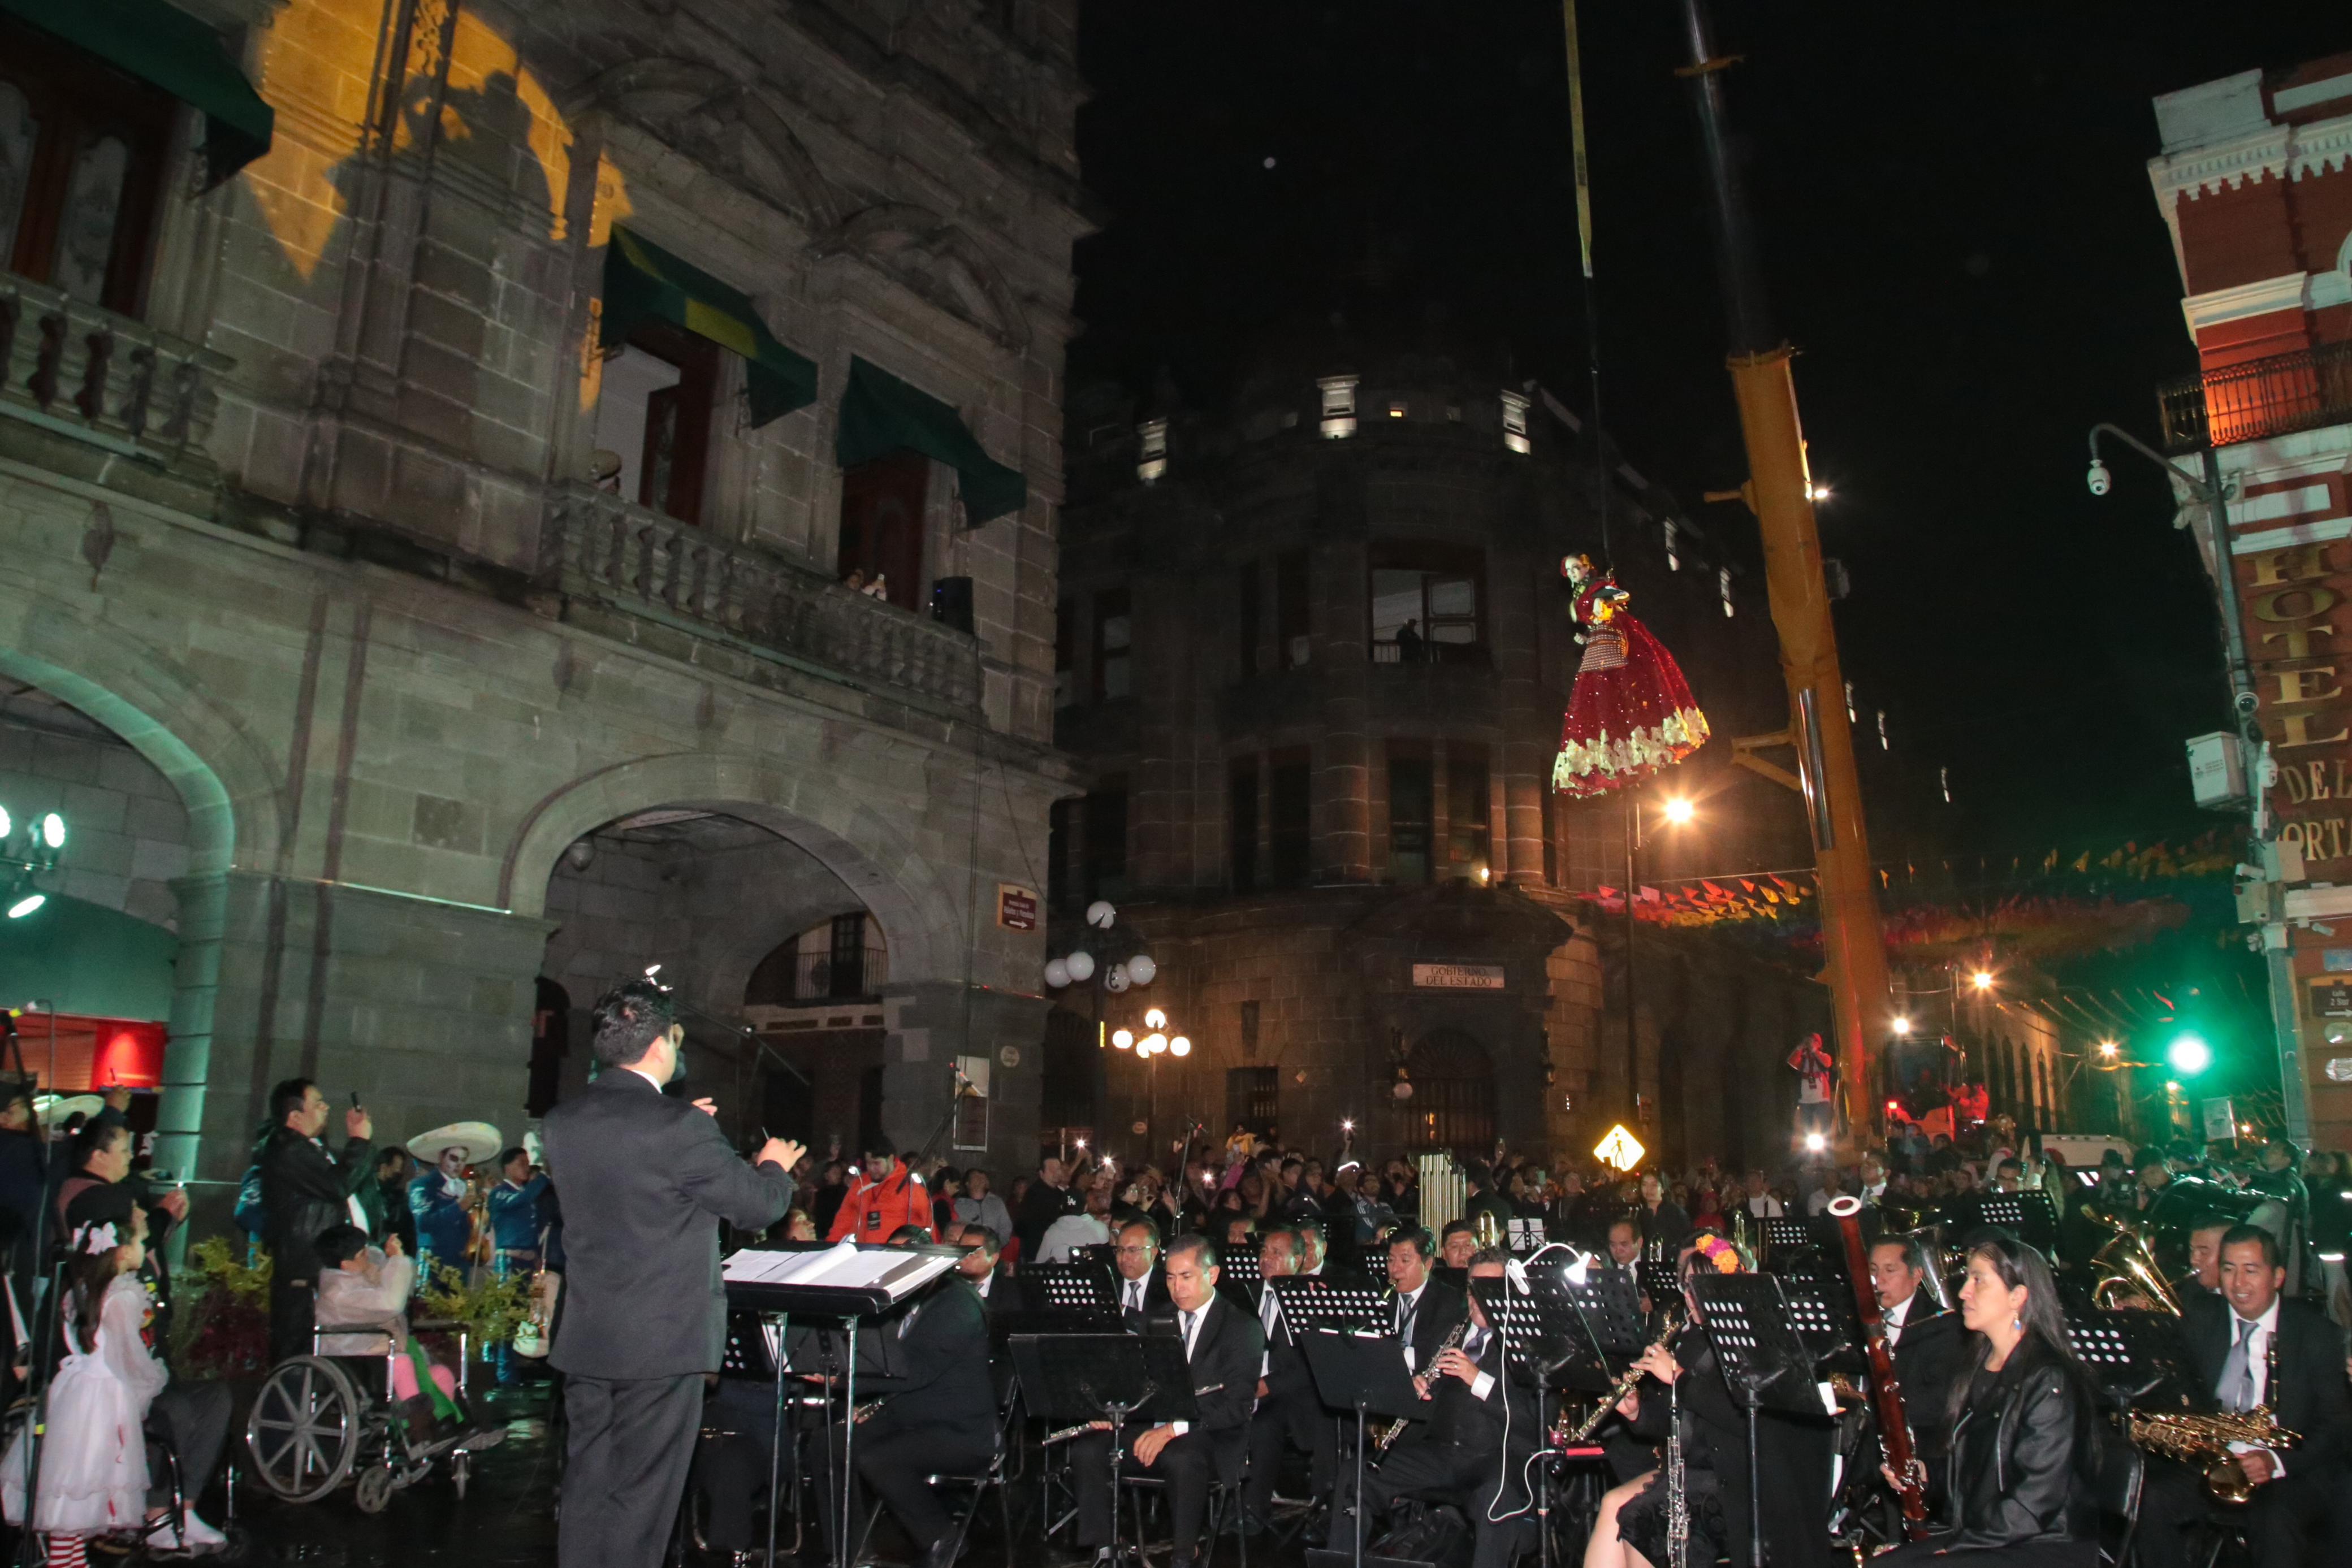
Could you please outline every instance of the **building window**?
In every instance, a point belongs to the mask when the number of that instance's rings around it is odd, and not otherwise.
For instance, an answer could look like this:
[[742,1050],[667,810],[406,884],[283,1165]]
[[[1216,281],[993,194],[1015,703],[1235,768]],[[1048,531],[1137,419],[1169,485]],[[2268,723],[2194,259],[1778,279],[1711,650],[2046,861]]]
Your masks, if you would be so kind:
[[1410,1101],[1402,1102],[1409,1147],[1477,1151],[1490,1148],[1495,1139],[1495,1078],[1487,1052],[1476,1040],[1459,1030],[1440,1030],[1425,1036],[1411,1049],[1406,1066],[1414,1092]]
[[595,427],[595,444],[618,461],[616,492],[633,501],[688,523],[700,523],[721,350],[714,343],[660,319],[647,319],[632,329],[627,342],[605,360],[602,372]]
[[170,96],[37,30],[0,22],[0,266],[81,301],[131,317],[141,312],[176,104]]
[[1528,421],[1529,400],[1523,394],[1505,391],[1500,392],[1504,444],[1513,453],[1526,455],[1531,452]]
[[1433,810],[1432,764],[1427,758],[1392,756],[1388,759],[1389,840],[1390,879],[1401,884],[1422,884],[1431,881]]
[[1098,701],[1114,700],[1130,695],[1132,687],[1130,602],[1129,591],[1124,588],[1102,591],[1095,596],[1093,638],[1095,698]]
[[876,596],[905,609],[916,609],[922,567],[926,505],[930,479],[930,459],[917,453],[895,453],[845,471],[836,570],[843,580],[869,590],[879,579],[883,591]]
[[1229,777],[1229,861],[1233,887],[1237,891],[1248,891],[1257,885],[1257,844],[1259,822],[1259,778],[1255,760],[1235,765]]
[[955,1149],[985,1150],[989,1145],[991,1059],[985,1055],[959,1055],[955,1061],[961,1076],[976,1092],[957,1100],[955,1124],[950,1144]]
[[1408,416],[1408,404],[1401,401],[1391,401],[1387,406],[1388,416],[1392,420],[1405,420]]
[[1357,429],[1356,408],[1358,378],[1351,376],[1320,378],[1321,433],[1327,438],[1337,439],[1353,436]]
[[1166,472],[1168,465],[1168,421],[1162,418],[1146,422],[1138,427],[1139,444],[1138,476],[1146,486],[1151,485]]
[[1276,558],[1276,643],[1280,663],[1284,668],[1297,668],[1308,663],[1311,653],[1308,556],[1305,549],[1286,551]]
[[1286,887],[1304,886],[1310,880],[1312,847],[1310,760],[1302,753],[1276,758],[1271,770],[1270,873],[1273,885]]
[[1486,659],[1482,612],[1483,554],[1475,549],[1404,545],[1376,546],[1371,558],[1369,616],[1371,660],[1376,664],[1479,663]]
[[1448,862],[1452,875],[1475,880],[1491,865],[1489,780],[1486,758],[1469,747],[1455,747],[1447,758],[1447,814],[1449,836]]
[[1075,802],[1061,800],[1050,805],[1046,875],[1048,905],[1066,908],[1072,901],[1070,869],[1071,835],[1070,817]]
[[1091,1020],[1066,1008],[1056,1008],[1046,1014],[1038,1134],[1049,1150],[1080,1138],[1091,1142],[1097,1113],[1101,1068],[1097,1030]]
[[1253,561],[1241,568],[1237,582],[1236,618],[1240,673],[1245,677],[1257,674],[1261,629],[1261,575],[1258,562]]
[[1084,801],[1087,900],[1124,897],[1127,890],[1128,829],[1128,789],[1125,776],[1106,777]]
[[1075,601],[1066,598],[1058,603],[1055,649],[1055,701],[1056,709],[1075,706],[1077,700],[1075,667]]
[[1244,1067],[1228,1070],[1226,1076],[1226,1124],[1229,1130],[1235,1124],[1259,1137],[1268,1136],[1279,1123],[1279,1069],[1273,1067]]

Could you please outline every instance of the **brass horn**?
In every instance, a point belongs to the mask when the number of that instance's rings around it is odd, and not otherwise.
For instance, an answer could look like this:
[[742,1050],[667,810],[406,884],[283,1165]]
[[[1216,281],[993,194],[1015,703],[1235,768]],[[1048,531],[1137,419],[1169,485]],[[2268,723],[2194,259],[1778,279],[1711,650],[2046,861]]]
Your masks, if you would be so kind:
[[2092,1212],[2092,1217],[2116,1232],[2091,1258],[2092,1296],[2095,1305],[2103,1310],[2124,1310],[2136,1304],[2130,1297],[2176,1317],[2183,1315],[2182,1304],[2157,1262],[2146,1228],[2120,1217]]

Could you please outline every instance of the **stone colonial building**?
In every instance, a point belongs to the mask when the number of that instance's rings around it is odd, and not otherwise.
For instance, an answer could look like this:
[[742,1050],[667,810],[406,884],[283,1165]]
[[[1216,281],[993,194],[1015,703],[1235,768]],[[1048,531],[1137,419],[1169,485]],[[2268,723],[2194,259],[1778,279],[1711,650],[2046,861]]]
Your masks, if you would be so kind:
[[[1075,0],[751,3],[601,0],[559,8],[446,0],[131,0],[142,37],[0,18],[0,806],[62,812],[71,831],[46,906],[10,924],[13,943],[60,914],[176,955],[163,996],[159,1166],[233,1184],[273,1080],[299,1073],[365,1097],[384,1137],[478,1116],[508,1133],[583,1075],[582,1010],[599,989],[655,962],[692,1006],[691,1074],[738,1131],[923,1138],[947,1113],[953,1064],[989,1081],[953,1139],[1013,1157],[1034,1148],[1044,934],[1018,910],[1041,879],[1049,803],[1076,786],[1053,747],[1055,553],[1072,240],[1087,229],[1073,151]],[[64,967],[9,979],[102,1036],[125,993]]]
[[[1761,591],[1665,492],[1612,453],[1603,467],[1575,416],[1542,390],[1451,345],[1412,349],[1319,330],[1269,352],[1219,418],[1089,392],[1073,399],[1056,674],[1058,741],[1094,771],[1087,795],[1056,808],[1050,869],[1056,955],[1082,940],[1078,912],[1102,899],[1120,912],[1104,956],[1140,943],[1157,962],[1152,984],[1108,993],[1100,975],[1057,996],[1045,1120],[1129,1145],[1172,1143],[1189,1119],[1221,1135],[1240,1121],[1315,1147],[1337,1147],[1346,1120],[1364,1148],[1588,1147],[1628,1106],[1624,923],[1577,895],[1626,886],[1629,811],[1622,799],[1572,805],[1549,788],[1561,717],[1580,655],[1558,561],[1570,549],[1612,557],[1639,614],[1682,660],[1719,739],[1646,792],[1638,883],[1809,864],[1811,854],[1794,797],[1728,763],[1729,737],[1779,729],[1786,705]],[[1796,1035],[1827,1018],[1818,988],[1702,932],[1645,928],[1633,952],[1643,1140],[1674,1151],[1757,1155],[1781,1147],[1795,1092],[1777,1065]],[[1105,1040],[1156,1006],[1193,1049],[1142,1064]],[[1657,810],[1669,796],[1695,802],[1689,826],[1664,826]],[[1605,483],[1610,524],[1604,542],[1595,493]]]

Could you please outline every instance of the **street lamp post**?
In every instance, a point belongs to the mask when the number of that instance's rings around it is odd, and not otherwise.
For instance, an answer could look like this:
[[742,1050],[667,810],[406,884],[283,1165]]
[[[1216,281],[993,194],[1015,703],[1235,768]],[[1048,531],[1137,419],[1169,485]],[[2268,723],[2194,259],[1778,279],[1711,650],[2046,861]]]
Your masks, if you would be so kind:
[[2251,893],[2266,916],[2251,940],[2264,956],[2286,1136],[2306,1146],[2311,1139],[2308,1098],[2301,1065],[2295,985],[2284,916],[2284,867],[2265,805],[2263,769],[2269,747],[2257,721],[2259,699],[2254,687],[2234,570],[2234,550],[2227,514],[2227,486],[2215,445],[2209,440],[2201,450],[2202,480],[2192,476],[2124,430],[2104,421],[2090,429],[2087,482],[2094,496],[2105,497],[2113,482],[2100,452],[2102,436],[2110,437],[2158,467],[2199,504],[2194,515],[2183,514],[2175,526],[2193,528],[2215,574],[2225,634],[2234,725],[2251,801],[2251,833],[2262,878],[2241,888],[2242,899]]
[[[1629,1121],[1638,1124],[1640,1118],[1640,1066],[1634,947],[1637,926],[1636,900],[1638,886],[1636,854],[1646,839],[1643,822],[1643,802],[1638,795],[1629,791],[1626,796],[1627,814],[1625,865],[1625,925],[1626,946],[1624,981],[1628,1092],[1627,1113]],[[1688,798],[1671,797],[1662,803],[1662,814],[1669,825],[1679,827],[1690,824],[1696,810]]]
[[66,823],[58,813],[51,811],[31,818],[16,819],[0,806],[0,883],[5,883],[5,892],[0,892],[0,908],[7,920],[24,919],[42,908],[49,896],[38,882],[56,870],[68,837]]

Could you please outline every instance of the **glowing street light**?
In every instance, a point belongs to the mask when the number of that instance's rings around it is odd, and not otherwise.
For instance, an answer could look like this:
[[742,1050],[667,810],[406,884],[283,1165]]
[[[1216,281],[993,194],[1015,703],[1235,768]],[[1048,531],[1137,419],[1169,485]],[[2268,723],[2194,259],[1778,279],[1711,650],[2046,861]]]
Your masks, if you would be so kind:
[[1112,1032],[1111,1042],[1116,1048],[1124,1051],[1130,1049],[1135,1042],[1132,1031],[1123,1027]]
[[1169,1040],[1168,1049],[1171,1055],[1181,1059],[1189,1055],[1192,1050],[1192,1043],[1187,1036],[1176,1035]]
[[2206,1071],[2212,1065],[2213,1054],[2210,1046],[2202,1037],[2193,1032],[2187,1032],[2175,1038],[2167,1049],[2167,1060],[2175,1071],[2185,1077],[2195,1077]]
[[1898,1037],[1905,1037],[1908,1035],[1912,1027],[1910,1019],[1904,1016],[1897,1016],[1891,1020],[1892,1031]]
[[2102,1058],[2112,1061],[2117,1057],[2119,1051],[2119,1045],[2117,1041],[2110,1040],[2099,1041],[2098,1050]]
[[1694,820],[1695,809],[1693,802],[1686,798],[1674,797],[1667,800],[1664,804],[1664,813],[1667,821],[1675,826],[1686,825]]
[[1971,977],[1971,982],[1975,989],[1980,992],[1990,991],[1994,983],[1994,977],[1990,971],[1980,969],[1974,972]]

